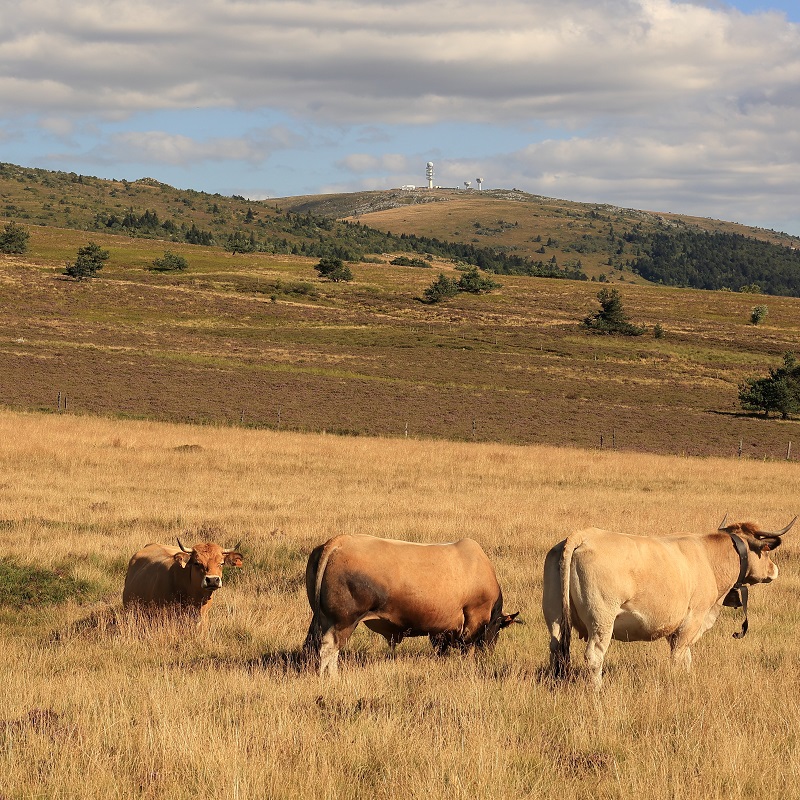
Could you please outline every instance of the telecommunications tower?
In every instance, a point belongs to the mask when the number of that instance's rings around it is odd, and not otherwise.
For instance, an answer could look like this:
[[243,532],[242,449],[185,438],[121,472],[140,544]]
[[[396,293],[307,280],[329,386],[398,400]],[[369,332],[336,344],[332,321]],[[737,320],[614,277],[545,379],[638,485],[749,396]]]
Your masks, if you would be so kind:
[[433,189],[434,163],[430,161],[426,165],[426,176],[428,184],[428,189]]
[[475,179],[478,186],[478,187],[479,192],[482,188],[483,178],[479,177]]

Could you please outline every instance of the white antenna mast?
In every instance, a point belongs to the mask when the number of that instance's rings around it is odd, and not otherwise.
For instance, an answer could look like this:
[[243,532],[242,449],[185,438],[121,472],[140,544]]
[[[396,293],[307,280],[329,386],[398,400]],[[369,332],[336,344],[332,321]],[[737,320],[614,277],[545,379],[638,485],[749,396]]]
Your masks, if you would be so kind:
[[434,166],[433,162],[429,161],[426,165],[426,176],[428,184],[428,189],[433,189]]

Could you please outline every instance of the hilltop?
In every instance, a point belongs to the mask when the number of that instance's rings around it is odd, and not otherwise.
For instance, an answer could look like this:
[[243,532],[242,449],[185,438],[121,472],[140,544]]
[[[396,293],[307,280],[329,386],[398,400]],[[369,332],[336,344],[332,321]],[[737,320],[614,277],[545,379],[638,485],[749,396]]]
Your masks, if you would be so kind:
[[547,198],[515,190],[393,190],[281,198],[263,202],[175,188],[151,179],[120,181],[0,164],[0,210],[8,218],[33,224],[221,247],[230,251],[337,257],[356,262],[386,253],[412,252],[474,265],[496,273],[738,290],[755,287],[767,294],[800,296],[800,237],[721,221]]
[[672,213],[656,213],[601,204],[573,202],[529,194],[518,190],[396,190],[285,198],[277,201],[284,209],[339,219],[358,220],[371,227],[397,234],[433,238],[499,249],[533,261],[581,272],[594,279],[738,290],[743,286],[756,282],[763,292],[800,296],[800,237],[735,223]]

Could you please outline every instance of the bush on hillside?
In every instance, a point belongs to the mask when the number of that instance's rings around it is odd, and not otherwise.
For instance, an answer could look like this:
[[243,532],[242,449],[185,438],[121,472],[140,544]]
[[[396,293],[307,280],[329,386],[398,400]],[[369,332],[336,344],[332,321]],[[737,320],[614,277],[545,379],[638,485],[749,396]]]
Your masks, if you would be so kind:
[[484,293],[500,287],[502,285],[487,276],[482,276],[476,267],[471,267],[462,274],[457,283],[458,290],[473,293]]
[[10,221],[5,225],[2,233],[0,233],[0,253],[9,254],[22,254],[26,252],[28,247],[29,233],[25,227],[14,222]]
[[739,400],[743,409],[750,411],[763,411],[766,419],[772,411],[779,413],[782,419],[788,419],[790,415],[800,413],[800,367],[793,353],[787,352],[784,356],[782,366],[771,370],[768,377],[747,379],[739,386]]
[[583,321],[583,325],[591,332],[601,334],[638,336],[644,333],[645,329],[630,323],[623,309],[621,297],[617,289],[603,288],[596,294],[601,306],[599,311],[592,315],[586,317]]
[[150,268],[151,270],[160,272],[173,271],[181,271],[187,269],[188,263],[184,257],[171,251],[167,250],[161,258],[154,259]]
[[64,273],[78,281],[95,277],[96,273],[103,267],[105,262],[109,259],[110,253],[102,248],[94,242],[90,242],[78,250],[76,258],[74,262],[66,264]]
[[459,290],[457,282],[441,273],[440,273],[436,280],[424,290],[423,297],[426,302],[431,304],[436,303],[453,296],[457,294]]
[[751,311],[750,320],[753,325],[757,325],[761,323],[766,317],[768,313],[768,309],[766,305],[758,305],[753,307]]
[[347,281],[352,280],[352,272],[349,267],[345,264],[341,258],[329,257],[323,257],[315,267],[316,271],[323,277],[334,282]]

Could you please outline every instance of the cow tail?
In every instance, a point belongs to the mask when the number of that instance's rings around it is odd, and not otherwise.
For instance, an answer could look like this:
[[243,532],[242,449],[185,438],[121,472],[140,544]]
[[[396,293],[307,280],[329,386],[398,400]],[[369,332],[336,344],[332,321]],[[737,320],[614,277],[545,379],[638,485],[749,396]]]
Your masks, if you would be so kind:
[[303,651],[307,659],[315,663],[318,661],[323,633],[323,616],[320,600],[322,583],[326,567],[331,554],[338,549],[338,545],[329,541],[325,545],[315,548],[308,560],[306,575],[306,585],[307,593],[312,612],[312,620],[303,647]]
[[570,669],[570,652],[572,623],[571,616],[570,583],[572,557],[575,549],[581,542],[576,537],[570,536],[565,542],[560,562],[561,593],[562,603],[562,620],[557,667],[556,672],[558,677],[566,677]]

